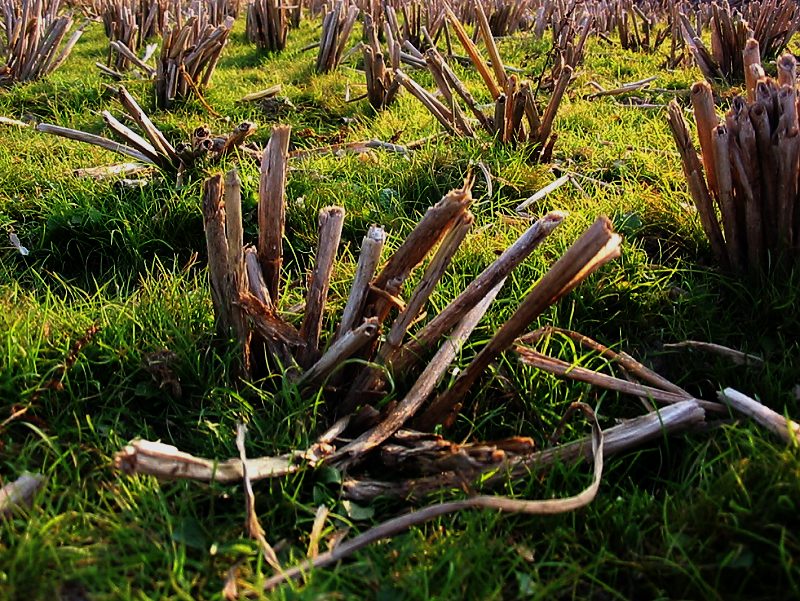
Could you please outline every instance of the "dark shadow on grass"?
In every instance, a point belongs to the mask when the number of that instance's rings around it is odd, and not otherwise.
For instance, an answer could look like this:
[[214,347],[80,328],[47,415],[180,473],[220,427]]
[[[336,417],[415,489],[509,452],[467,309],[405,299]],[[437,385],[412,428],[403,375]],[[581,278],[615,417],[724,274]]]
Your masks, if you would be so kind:
[[44,226],[42,246],[48,253],[44,262],[44,268],[88,285],[95,280],[101,281],[105,278],[133,278],[142,273],[155,257],[159,257],[166,261],[176,259],[187,263],[193,253],[205,251],[202,222],[199,212],[192,210],[192,198],[181,198],[169,193],[159,183],[152,183],[152,190],[141,191],[135,190],[115,194],[112,188],[106,196],[95,196],[84,203],[73,204],[49,215]]

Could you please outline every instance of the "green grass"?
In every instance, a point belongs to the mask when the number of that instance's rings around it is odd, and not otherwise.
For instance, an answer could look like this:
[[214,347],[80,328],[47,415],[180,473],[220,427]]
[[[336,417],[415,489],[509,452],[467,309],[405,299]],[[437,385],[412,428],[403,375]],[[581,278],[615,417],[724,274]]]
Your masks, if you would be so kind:
[[[111,456],[133,437],[157,439],[205,457],[235,457],[235,423],[249,421],[249,457],[304,447],[321,428],[319,397],[303,397],[276,381],[250,387],[235,379],[236,348],[215,336],[204,261],[205,245],[199,204],[201,177],[177,191],[174,182],[158,180],[136,191],[72,176],[73,169],[115,162],[111,153],[30,131],[3,127],[0,148],[0,231],[14,230],[32,253],[24,258],[0,242],[0,421],[16,406],[30,407],[26,415],[0,430],[0,473],[5,483],[26,470],[43,472],[49,481],[28,513],[0,522],[0,599],[220,599],[225,572],[239,560],[242,587],[255,592],[271,572],[243,532],[244,503],[241,487],[123,477],[111,470]],[[588,508],[564,516],[534,517],[475,512],[444,518],[359,552],[351,561],[274,591],[275,599],[587,599],[770,599],[800,597],[800,458],[749,422],[669,438],[608,462],[599,496]],[[586,100],[591,79],[607,87],[659,73],[655,88],[684,91],[699,74],[695,71],[661,72],[659,59],[593,42],[557,120],[556,171],[567,169],[603,182],[562,187],[529,210],[536,215],[555,208],[571,212],[568,221],[517,270],[458,360],[464,366],[549,266],[597,215],[608,214],[625,237],[622,256],[533,323],[573,328],[642,359],[695,394],[710,398],[722,386],[733,386],[790,415],[799,415],[795,386],[800,382],[800,274],[737,281],[717,272],[682,178],[663,110],[622,107],[611,99]],[[554,178],[547,166],[529,165],[524,155],[480,137],[474,141],[441,138],[408,156],[316,157],[294,163],[288,186],[287,280],[302,281],[316,244],[316,213],[323,206],[340,203],[348,212],[325,325],[330,333],[344,304],[360,241],[371,222],[386,226],[395,249],[428,206],[461,182],[473,161],[482,160],[496,178],[491,196],[480,176],[475,187],[476,224],[430,302],[429,315],[440,309],[521,232],[525,224],[506,219],[518,202]],[[323,77],[313,74],[314,53],[299,50],[318,37],[318,23],[290,33],[285,53],[267,56],[246,43],[240,21],[205,98],[227,120],[210,118],[196,101],[152,117],[177,142],[202,122],[221,133],[245,118],[260,124],[255,141],[267,142],[271,115],[236,102],[242,95],[278,82],[295,107],[280,119],[293,126],[293,146],[398,135],[400,144],[439,132],[438,125],[406,94],[390,110],[376,115],[365,102],[344,103],[344,89],[361,90],[362,76],[349,65]],[[500,359],[481,381],[452,434],[457,439],[527,434],[543,446],[569,403],[580,399],[598,407],[604,426],[639,412],[637,401],[565,382],[521,366],[510,356]],[[92,64],[105,53],[102,27],[93,24],[62,69],[44,81],[0,91],[0,113],[102,132],[101,110],[120,112]],[[372,518],[352,519],[328,470],[256,485],[259,515],[285,566],[303,559],[316,506],[325,502],[332,509],[325,537],[343,527],[360,530],[405,508],[400,502],[375,502]],[[572,495],[590,481],[585,466],[556,466],[503,491],[526,499]],[[742,369],[718,357],[663,350],[662,343],[686,339],[711,341],[764,356],[765,366]],[[547,45],[524,35],[501,42],[505,60],[537,76]],[[146,369],[147,356],[165,349],[173,351],[182,394],[175,395]],[[66,373],[63,391],[38,391],[59,371],[70,348],[95,323],[101,330]],[[246,238],[255,239],[257,168],[242,161]],[[551,351],[566,360],[601,368],[596,356],[554,341]],[[483,102],[487,100],[475,73],[458,69]],[[291,286],[283,302],[288,306],[302,299],[301,286]],[[147,84],[126,83],[151,108]],[[646,93],[653,103],[667,103],[670,92]],[[587,433],[577,424],[565,434],[572,439]]]

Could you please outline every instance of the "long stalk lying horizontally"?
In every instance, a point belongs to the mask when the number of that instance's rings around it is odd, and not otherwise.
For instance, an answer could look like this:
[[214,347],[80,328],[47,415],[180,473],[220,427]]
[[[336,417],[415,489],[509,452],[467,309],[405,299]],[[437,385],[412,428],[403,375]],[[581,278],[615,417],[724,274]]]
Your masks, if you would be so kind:
[[[431,493],[463,488],[465,484],[475,482],[485,486],[502,486],[511,477],[525,477],[536,471],[558,463],[567,464],[591,456],[591,441],[588,437],[511,459],[502,463],[479,468],[470,472],[448,471],[425,477],[401,481],[382,480],[353,476],[346,478],[342,483],[344,497],[362,503],[379,498],[422,498]],[[706,414],[695,400],[686,400],[626,421],[620,424],[604,430],[604,453],[606,457],[634,449],[666,435],[684,431],[702,423]]]
[[485,509],[510,513],[520,513],[534,515],[553,515],[576,510],[591,503],[596,496],[602,479],[604,451],[604,437],[594,412],[586,405],[576,404],[592,423],[591,449],[594,460],[593,478],[589,486],[577,495],[561,499],[534,500],[512,499],[507,497],[480,495],[461,500],[435,504],[389,520],[348,541],[342,542],[331,550],[274,576],[265,582],[264,589],[269,590],[289,579],[301,578],[309,569],[328,566],[338,562],[364,547],[379,540],[393,536],[411,527],[445,515],[470,509]]

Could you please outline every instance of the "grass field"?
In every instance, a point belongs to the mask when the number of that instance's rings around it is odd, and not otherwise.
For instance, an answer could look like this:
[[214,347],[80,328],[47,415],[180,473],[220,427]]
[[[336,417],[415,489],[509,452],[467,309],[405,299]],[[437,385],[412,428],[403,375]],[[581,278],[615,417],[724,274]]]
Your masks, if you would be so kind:
[[[305,447],[319,432],[319,397],[305,398],[288,385],[246,386],[235,378],[236,348],[215,336],[200,205],[202,176],[179,188],[163,177],[138,190],[73,176],[73,169],[117,162],[109,152],[24,129],[0,126],[0,232],[15,231],[31,253],[24,258],[12,246],[0,246],[0,422],[22,406],[28,413],[0,428],[0,473],[4,484],[27,470],[43,472],[48,481],[29,512],[0,522],[0,599],[220,599],[226,572],[238,562],[240,589],[256,595],[270,572],[255,542],[244,536],[243,488],[122,476],[111,468],[112,455],[134,437],[160,440],[202,457],[235,457],[235,422],[248,420],[250,458]],[[733,422],[667,439],[608,461],[598,498],[577,513],[539,517],[470,512],[443,518],[361,551],[349,561],[269,593],[275,599],[784,599],[800,597],[800,455],[749,422]],[[732,386],[786,415],[800,415],[800,275],[796,270],[771,277],[733,278],[718,272],[691,202],[662,108],[636,108],[605,98],[588,100],[590,79],[609,87],[657,74],[649,100],[658,105],[684,93],[700,73],[692,70],[662,71],[659,57],[621,51],[618,46],[593,40],[556,120],[555,166],[593,178],[562,187],[529,210],[538,216],[553,208],[570,212],[567,221],[514,274],[458,360],[464,366],[543,273],[598,215],[608,215],[624,238],[622,255],[545,313],[537,323],[572,328],[637,357],[699,397],[711,399],[721,387]],[[394,249],[427,208],[460,183],[475,161],[482,160],[494,177],[492,194],[480,176],[474,189],[476,224],[431,300],[432,313],[451,299],[527,226],[513,211],[516,204],[555,178],[548,165],[530,165],[524,152],[497,146],[486,136],[470,140],[441,137],[409,155],[320,156],[293,162],[289,173],[286,252],[293,281],[301,283],[314,255],[318,209],[337,203],[348,211],[325,326],[331,332],[344,304],[361,237],[372,222],[385,226]],[[291,124],[293,148],[374,138],[405,143],[439,132],[439,125],[407,94],[379,115],[365,101],[344,102],[347,84],[356,96],[364,82],[354,60],[328,75],[314,74],[314,53],[299,50],[319,37],[319,23],[305,21],[282,54],[267,55],[246,42],[240,18],[205,98],[225,119],[210,117],[198,101],[167,112],[151,111],[154,121],[176,142],[204,122],[219,133],[246,118],[260,124],[254,139],[266,145],[272,121]],[[509,354],[482,378],[452,435],[457,441],[527,434],[543,448],[569,403],[580,399],[596,407],[604,427],[641,412],[638,401],[559,380],[521,365]],[[355,533],[406,508],[396,501],[355,508],[341,500],[336,479],[323,469],[256,485],[258,515],[285,566],[304,559],[315,510],[323,502],[332,510],[324,536],[348,525]],[[62,68],[45,80],[0,91],[0,114],[103,132],[102,109],[120,113],[93,62],[104,58],[107,39],[95,22]],[[546,499],[577,493],[591,480],[586,465],[560,465],[508,487],[506,495]],[[537,78],[550,43],[522,34],[499,43],[506,62]],[[663,349],[662,344],[687,339],[715,342],[764,357],[764,366],[740,367],[719,356]],[[236,102],[242,95],[279,82],[293,107],[278,115]],[[166,349],[174,353],[181,394],[160,387],[146,368],[148,355]],[[246,240],[255,240],[258,168],[242,159]],[[61,371],[69,350],[95,324],[100,330],[66,373],[61,391],[40,389]],[[557,340],[549,350],[567,361],[601,370],[600,358]],[[149,84],[132,80],[125,85],[150,109]],[[303,300],[302,285],[287,286],[286,307]],[[481,95],[476,73],[460,68],[459,73]],[[568,427],[565,440],[584,436],[586,425]],[[431,90],[427,73],[414,75]]]

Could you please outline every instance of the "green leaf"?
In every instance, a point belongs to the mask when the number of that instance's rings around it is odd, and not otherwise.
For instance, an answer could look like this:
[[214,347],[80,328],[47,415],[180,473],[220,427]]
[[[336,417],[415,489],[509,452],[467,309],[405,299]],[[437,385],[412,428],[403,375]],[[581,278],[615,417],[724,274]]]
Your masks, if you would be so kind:
[[723,559],[720,566],[735,569],[748,569],[752,567],[754,562],[754,554],[749,548],[740,545],[735,549],[731,550]]
[[525,598],[532,597],[535,595],[537,587],[536,584],[529,574],[517,571],[515,575],[519,589],[519,598]]
[[329,466],[322,466],[317,472],[317,480],[324,484],[334,484],[338,485],[342,483],[342,475],[339,469]]
[[183,544],[188,547],[204,551],[208,550],[206,537],[199,522],[195,519],[190,517],[185,517],[178,520],[172,534],[172,538],[175,542]]
[[342,502],[348,517],[355,521],[361,521],[371,519],[374,514],[374,508],[361,506],[351,501],[346,500]]

